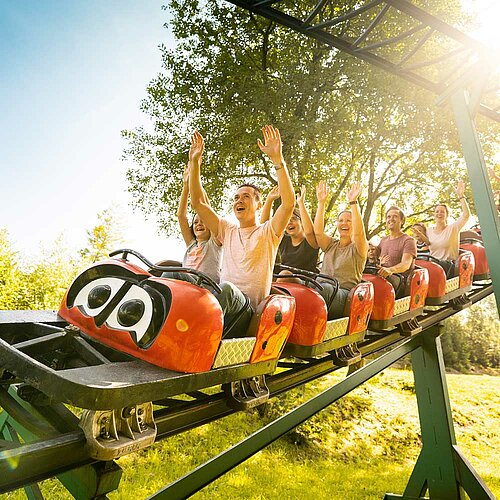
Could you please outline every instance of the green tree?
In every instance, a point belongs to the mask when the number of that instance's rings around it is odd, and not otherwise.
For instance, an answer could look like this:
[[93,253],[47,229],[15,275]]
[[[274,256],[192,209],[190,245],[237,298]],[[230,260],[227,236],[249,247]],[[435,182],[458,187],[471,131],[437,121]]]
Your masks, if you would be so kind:
[[19,290],[22,279],[22,274],[18,265],[18,254],[13,249],[6,229],[0,229],[0,309],[10,310],[16,308],[19,301]]
[[[206,136],[206,164],[203,168],[205,187],[216,208],[220,210],[226,192],[244,179],[256,181],[265,187],[275,183],[272,171],[255,144],[261,125],[271,122],[280,128],[284,139],[284,150],[296,188],[304,183],[311,188],[323,177],[336,189],[328,210],[334,212],[345,203],[344,193],[347,183],[360,179],[368,186],[368,194],[362,205],[366,227],[370,227],[369,237],[383,228],[383,214],[388,203],[397,203],[420,219],[440,194],[448,195],[452,187],[446,179],[457,177],[462,170],[458,165],[459,144],[448,109],[434,107],[433,96],[369,65],[257,16],[235,8],[222,0],[188,0],[184,2],[174,0],[169,3],[170,24],[178,44],[172,51],[162,46],[163,72],[151,81],[141,108],[153,121],[153,129],[140,128],[122,133],[129,143],[124,156],[136,164],[128,170],[129,188],[143,212],[157,215],[162,227],[170,232],[177,230],[174,215],[180,192],[182,173],[187,156],[189,132],[198,129]],[[462,15],[457,1],[451,1],[446,4],[447,20],[457,19]],[[383,25],[388,36],[397,28],[397,21]],[[314,189],[309,189],[309,200],[315,208]],[[332,9],[341,9],[343,2],[331,2]],[[426,7],[444,5],[436,0]],[[299,2],[292,8],[301,9],[306,5]],[[447,169],[444,177],[437,165]]]
[[28,267],[24,274],[22,282],[22,291],[17,309],[36,309],[40,310],[51,309],[58,309],[62,299],[67,289],[77,274],[82,265],[79,260],[74,258],[71,252],[66,246],[63,237],[58,237],[50,248],[42,248],[41,253]]
[[500,322],[493,297],[488,297],[459,314],[445,321],[444,326],[444,333],[441,338],[445,362],[447,366],[460,371],[467,371],[472,366],[484,368],[500,368],[500,340],[498,334],[500,330]]
[[112,209],[105,209],[97,215],[98,221],[96,225],[91,230],[87,230],[87,246],[80,251],[80,254],[83,259],[84,263],[93,263],[107,257],[111,251],[115,250],[117,245],[123,241],[121,230],[120,223],[116,215]]
[[78,271],[79,263],[72,258],[70,252],[64,244],[62,238],[58,238],[50,249],[42,249],[41,254],[30,260],[22,259],[12,248],[7,231],[0,229],[0,309],[9,310],[57,309],[66,290]]

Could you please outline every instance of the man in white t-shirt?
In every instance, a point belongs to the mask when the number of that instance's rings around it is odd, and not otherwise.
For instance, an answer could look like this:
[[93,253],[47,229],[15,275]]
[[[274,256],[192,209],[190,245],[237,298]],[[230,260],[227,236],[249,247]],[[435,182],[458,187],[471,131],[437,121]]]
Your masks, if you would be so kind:
[[[198,131],[193,134],[189,157],[192,166],[189,181],[192,206],[202,219],[209,230],[223,243],[223,253],[221,279],[222,294],[217,297],[225,314],[225,326],[229,325],[246,310],[248,322],[260,302],[270,293],[274,263],[278,246],[295,204],[295,195],[286,165],[283,158],[281,137],[278,129],[270,125],[263,127],[264,144],[258,139],[258,145],[262,152],[268,156],[274,166],[281,197],[281,204],[270,220],[263,224],[258,223],[258,211],[262,206],[260,190],[251,184],[243,184],[237,190],[233,199],[233,211],[238,221],[237,225],[219,217],[205,200],[200,177],[200,168],[204,144],[203,138]],[[249,301],[251,309],[247,307]]]

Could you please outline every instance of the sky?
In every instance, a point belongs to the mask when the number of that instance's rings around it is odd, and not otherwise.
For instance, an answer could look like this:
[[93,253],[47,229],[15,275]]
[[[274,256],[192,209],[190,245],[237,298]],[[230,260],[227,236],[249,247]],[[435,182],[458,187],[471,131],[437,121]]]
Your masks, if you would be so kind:
[[[160,8],[167,0],[100,0],[72,1],[54,0],[32,1],[0,0],[0,197],[2,204],[0,227],[8,229],[14,247],[23,254],[38,255],[41,246],[49,247],[61,233],[71,248],[82,248],[86,242],[86,231],[96,225],[98,212],[113,206],[121,216],[125,239],[124,246],[136,249],[153,261],[165,258],[181,259],[183,251],[181,242],[158,235],[154,220],[146,220],[142,212],[132,213],[125,175],[128,164],[120,159],[127,143],[121,138],[120,131],[149,123],[139,109],[141,100],[145,97],[147,84],[161,69],[159,45],[173,46],[172,34],[163,26],[169,14]],[[464,0],[467,8],[479,11],[481,27],[474,35],[482,40],[500,47],[498,36],[499,0]]]
[[41,243],[47,248],[61,233],[70,247],[81,248],[86,244],[86,230],[96,225],[98,212],[113,206],[123,219],[127,246],[137,249],[153,260],[170,256],[170,246],[175,258],[182,256],[182,249],[158,235],[153,221],[147,222],[141,213],[133,214],[128,206],[130,201],[125,178],[127,163],[120,159],[126,143],[120,136],[121,130],[149,123],[139,110],[141,100],[145,97],[147,83],[161,70],[160,43],[173,45],[171,34],[163,26],[167,19],[161,0],[129,1],[61,1],[23,2],[0,0],[0,197],[2,204],[0,227],[7,228],[15,248],[24,253],[37,253]]

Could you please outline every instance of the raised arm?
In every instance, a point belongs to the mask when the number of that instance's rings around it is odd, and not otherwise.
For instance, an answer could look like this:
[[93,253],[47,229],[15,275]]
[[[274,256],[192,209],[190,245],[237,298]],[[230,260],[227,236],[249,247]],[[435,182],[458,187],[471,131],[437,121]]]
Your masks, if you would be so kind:
[[465,189],[465,184],[463,180],[460,180],[457,185],[455,190],[456,194],[460,201],[462,211],[461,215],[458,220],[459,225],[461,229],[466,225],[471,215],[469,206],[466,199],[464,195]]
[[358,198],[361,192],[362,186],[360,182],[355,182],[347,192],[347,196],[352,214],[352,239],[360,256],[366,259],[368,250],[368,244],[359,206]]
[[185,169],[183,175],[183,185],[182,189],[178,207],[177,214],[178,221],[182,236],[186,245],[189,245],[194,238],[194,236],[189,225],[187,210],[188,209],[189,187],[189,162]]
[[297,202],[306,239],[309,245],[314,248],[318,248],[319,247],[314,231],[313,223],[310,215],[305,205],[306,188],[303,184],[299,195],[297,195]]
[[268,221],[271,217],[271,212],[274,201],[280,197],[279,188],[277,185],[272,188],[267,197],[261,212],[260,223],[262,224]]
[[488,171],[491,178],[497,182],[500,182],[500,176],[496,174],[495,170],[492,168],[488,168]]
[[411,228],[415,235],[420,239],[427,245],[430,245],[430,242],[426,233],[425,233],[416,226],[412,226]]
[[279,130],[271,125],[268,125],[262,128],[264,139],[264,144],[258,139],[258,145],[262,152],[267,155],[275,167],[279,190],[282,202],[272,217],[270,222],[276,235],[280,235],[285,229],[292,214],[295,203],[295,196],[289,173],[283,158],[282,151],[282,143]]
[[192,137],[191,146],[189,152],[190,171],[189,180],[189,187],[191,198],[191,203],[195,211],[196,211],[212,234],[218,235],[219,217],[212,209],[208,202],[207,196],[203,189],[201,182],[200,170],[203,151],[204,149],[204,143],[203,136],[196,130]]
[[330,190],[325,181],[320,181],[316,189],[318,205],[314,221],[314,231],[317,242],[321,250],[325,251],[329,245],[333,238],[328,235],[324,232],[324,225],[325,205],[330,194]]

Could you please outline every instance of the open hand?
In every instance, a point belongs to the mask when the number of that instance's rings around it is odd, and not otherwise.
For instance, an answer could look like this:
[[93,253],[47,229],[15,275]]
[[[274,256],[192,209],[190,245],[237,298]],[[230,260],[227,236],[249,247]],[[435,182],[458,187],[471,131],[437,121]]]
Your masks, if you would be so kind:
[[189,161],[194,162],[201,163],[201,159],[204,149],[204,139],[198,131],[195,131],[191,139],[191,144],[189,152]]
[[347,198],[349,202],[353,202],[357,201],[362,189],[362,185],[360,182],[356,182],[351,185],[347,192]]
[[330,189],[329,187],[324,180],[323,180],[318,183],[318,184],[316,188],[316,193],[318,202],[321,203],[325,203],[328,198],[330,194]]
[[260,139],[258,139],[258,145],[262,152],[266,154],[275,165],[283,162],[282,149],[282,143],[279,130],[271,125],[268,125],[262,128],[264,140],[264,145]]
[[297,203],[303,205],[305,204],[306,188],[305,184],[304,186],[303,184],[301,187],[300,194],[299,192],[296,196]]
[[280,198],[280,194],[279,187],[278,185],[275,185],[271,190],[268,195],[268,198],[273,201],[279,198]]
[[463,180],[459,180],[455,189],[455,192],[457,196],[459,199],[463,197],[464,196],[465,188],[465,184]]
[[496,174],[494,169],[492,168],[488,168],[488,172],[491,178],[497,181],[500,181],[500,176]]

